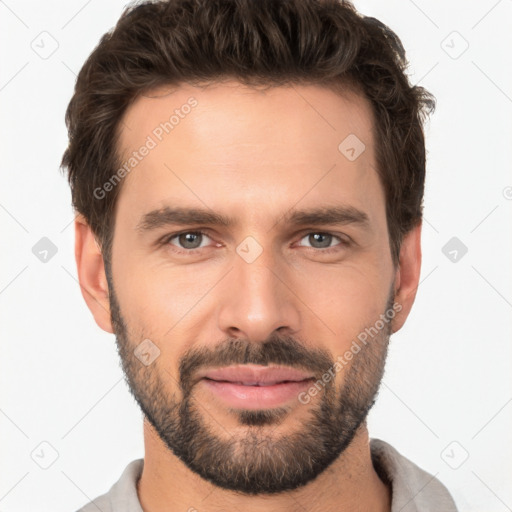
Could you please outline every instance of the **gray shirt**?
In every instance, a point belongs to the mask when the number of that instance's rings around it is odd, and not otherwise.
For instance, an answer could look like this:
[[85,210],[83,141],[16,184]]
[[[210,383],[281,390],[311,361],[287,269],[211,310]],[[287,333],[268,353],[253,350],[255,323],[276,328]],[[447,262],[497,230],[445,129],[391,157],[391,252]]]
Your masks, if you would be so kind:
[[[373,464],[380,478],[391,486],[392,492],[392,499],[391,512],[457,512],[455,504],[449,492],[443,484],[433,476],[423,470],[403,456],[389,444],[376,438],[370,440],[370,447]],[[142,473],[144,459],[138,459],[129,463],[119,479],[107,492],[86,505],[77,512],[144,512],[138,499],[136,484]]]

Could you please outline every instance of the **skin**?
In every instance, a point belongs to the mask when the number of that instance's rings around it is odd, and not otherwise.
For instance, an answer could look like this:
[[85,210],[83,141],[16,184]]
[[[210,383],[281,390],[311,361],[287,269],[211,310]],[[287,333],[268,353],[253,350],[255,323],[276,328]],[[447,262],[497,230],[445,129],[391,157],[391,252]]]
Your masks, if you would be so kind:
[[[345,352],[364,327],[374,325],[386,308],[391,291],[401,308],[394,316],[388,335],[401,329],[414,303],[421,267],[421,223],[403,238],[398,268],[392,264],[385,211],[385,196],[375,168],[372,110],[365,98],[348,91],[342,95],[319,86],[278,87],[261,91],[230,81],[201,88],[184,85],[170,89],[162,88],[136,100],[126,112],[119,144],[125,156],[140,147],[155,128],[193,95],[198,104],[137,166],[124,180],[116,208],[115,232],[112,249],[112,281],[134,347],[146,338],[154,340],[161,352],[152,371],[165,378],[165,392],[180,398],[178,361],[189,349],[205,347],[213,350],[222,339],[241,339],[256,345],[278,332],[292,337],[311,350],[319,349],[329,354],[332,360]],[[298,502],[308,511],[390,511],[390,489],[380,480],[372,464],[366,422],[361,424],[347,448],[316,478],[295,490],[269,495],[246,495],[213,485],[194,472],[170,451],[148,420],[144,421],[145,462],[137,493],[144,509],[152,512],[189,510],[296,511]],[[84,217],[78,216],[75,224],[77,268],[82,293],[99,327],[114,334],[109,291],[101,250]],[[176,238],[158,247],[157,240],[176,232],[195,232],[201,225],[179,226],[166,225],[145,233],[136,229],[144,214],[167,205],[203,208],[235,218],[234,227],[207,227],[200,252],[190,256]],[[280,220],[291,209],[348,204],[368,214],[368,230],[356,224],[293,227]],[[193,398],[204,407],[201,418],[215,436],[243,436],[253,427],[241,426],[237,415],[199,389]],[[281,424],[270,427],[276,439],[296,433],[321,398],[321,393],[308,404],[292,403]],[[337,147],[350,134],[356,134],[367,148],[355,161],[349,161]],[[250,235],[263,250],[259,257],[250,264],[236,253],[237,246]],[[307,235],[313,233],[330,233],[352,241],[348,247],[335,237],[328,248],[337,248],[328,255]],[[353,359],[335,378],[333,385],[340,397]]]

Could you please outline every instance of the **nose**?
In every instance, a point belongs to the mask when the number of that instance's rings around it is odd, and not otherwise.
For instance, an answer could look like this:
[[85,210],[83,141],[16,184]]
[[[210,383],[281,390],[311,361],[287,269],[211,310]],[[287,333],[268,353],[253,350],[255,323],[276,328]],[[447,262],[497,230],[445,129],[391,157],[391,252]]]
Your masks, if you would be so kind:
[[301,303],[284,268],[284,263],[278,263],[269,251],[265,251],[254,261],[249,263],[239,256],[235,256],[234,267],[223,282],[224,290],[220,297],[220,303],[218,307],[218,321],[219,327],[227,336],[235,338],[242,337],[255,342],[263,342],[275,331],[279,330],[283,334],[291,335],[301,329],[301,315],[299,307]]

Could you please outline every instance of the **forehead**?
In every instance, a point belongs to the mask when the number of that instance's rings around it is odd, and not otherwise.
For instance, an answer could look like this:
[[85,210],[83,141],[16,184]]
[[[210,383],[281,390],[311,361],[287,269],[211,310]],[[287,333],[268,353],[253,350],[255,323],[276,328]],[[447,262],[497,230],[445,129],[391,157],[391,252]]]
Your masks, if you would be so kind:
[[188,84],[160,87],[138,97],[125,113],[121,125],[121,149],[130,149],[137,146],[149,133],[158,143],[172,133],[176,138],[184,131],[189,143],[199,142],[203,144],[208,140],[214,140],[216,145],[224,143],[238,143],[263,142],[267,145],[272,141],[282,149],[284,155],[289,142],[294,142],[298,137],[305,136],[313,144],[318,141],[314,134],[325,140],[327,136],[335,141],[349,132],[356,134],[368,145],[373,145],[373,114],[369,103],[365,98],[349,89],[340,86],[337,91],[316,85],[294,85],[274,87],[250,87],[234,81],[227,81],[220,83],[211,83],[199,88]]
[[138,98],[126,112],[121,124],[119,151],[121,163],[128,169],[118,202],[131,202],[131,211],[142,214],[144,210],[179,202],[188,205],[192,203],[216,209],[231,206],[240,211],[253,209],[261,210],[262,200],[268,205],[276,205],[273,214],[279,215],[279,208],[288,209],[301,200],[301,205],[350,201],[352,206],[361,208],[375,200],[371,193],[381,194],[374,157],[373,116],[369,102],[349,89],[341,93],[315,85],[299,85],[264,88],[252,88],[233,81],[199,88],[189,85],[162,87]]

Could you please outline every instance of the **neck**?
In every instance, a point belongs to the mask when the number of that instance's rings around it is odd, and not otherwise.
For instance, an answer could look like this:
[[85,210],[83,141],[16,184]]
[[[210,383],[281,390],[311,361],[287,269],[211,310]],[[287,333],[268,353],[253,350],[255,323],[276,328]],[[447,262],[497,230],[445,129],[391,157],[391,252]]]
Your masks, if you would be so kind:
[[145,418],[144,425],[145,458],[143,471],[137,487],[140,502],[144,511],[159,512],[191,511],[204,512],[212,512],[220,510],[243,510],[249,512],[266,512],[270,510],[278,512],[295,512],[298,504],[303,504],[303,508],[311,512],[355,512],[371,510],[375,512],[389,512],[391,508],[391,494],[389,489],[379,478],[372,464],[367,427],[365,422],[359,429],[351,443],[335,462],[315,479],[303,487],[277,495],[248,496],[219,488],[206,481],[190,470],[166,447],[152,427]]

